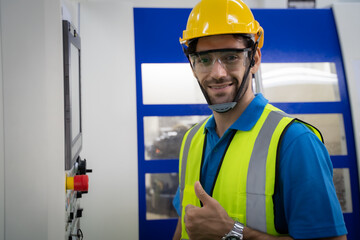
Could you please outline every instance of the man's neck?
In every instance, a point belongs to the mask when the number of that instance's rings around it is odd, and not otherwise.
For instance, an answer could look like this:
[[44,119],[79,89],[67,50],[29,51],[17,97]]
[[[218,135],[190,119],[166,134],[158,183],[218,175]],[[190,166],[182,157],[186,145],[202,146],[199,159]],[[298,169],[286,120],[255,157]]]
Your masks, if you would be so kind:
[[223,113],[221,113],[213,112],[216,125],[216,131],[217,135],[221,138],[227,129],[240,117],[247,107],[255,97],[253,93],[251,91],[251,94],[245,94],[242,98],[233,109],[227,112]]

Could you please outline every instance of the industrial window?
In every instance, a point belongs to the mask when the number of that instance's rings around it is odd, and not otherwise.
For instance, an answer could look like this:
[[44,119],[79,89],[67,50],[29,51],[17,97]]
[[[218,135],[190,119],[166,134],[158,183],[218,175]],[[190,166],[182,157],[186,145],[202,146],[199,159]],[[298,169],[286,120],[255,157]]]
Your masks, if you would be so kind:
[[153,116],[151,117],[144,117],[144,130],[145,160],[177,159],[179,158],[179,153],[183,137],[187,130],[195,124],[199,122],[207,116],[190,116],[168,117],[163,117]]

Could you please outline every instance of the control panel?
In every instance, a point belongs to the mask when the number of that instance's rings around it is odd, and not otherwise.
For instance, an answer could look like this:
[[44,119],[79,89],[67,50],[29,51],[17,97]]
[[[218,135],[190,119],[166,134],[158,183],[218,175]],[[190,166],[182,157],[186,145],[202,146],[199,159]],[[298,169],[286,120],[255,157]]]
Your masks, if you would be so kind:
[[92,172],[86,168],[86,159],[82,160],[80,156],[82,148],[83,131],[82,126],[82,116],[81,61],[81,38],[77,31],[70,21],[63,20],[63,30],[64,84],[64,112],[65,134],[65,172],[66,176],[65,185],[66,192],[65,207],[65,240],[72,240],[83,239],[84,235],[80,226],[80,220],[83,215],[83,209],[80,204],[80,200],[88,191],[88,187],[89,179],[87,173]]
[[81,229],[80,222],[83,215],[83,210],[85,210],[81,207],[80,200],[88,193],[89,185],[89,178],[87,174],[92,172],[92,169],[87,169],[86,164],[86,159],[82,160],[79,155],[73,166],[66,174],[66,178],[65,187],[66,191],[65,214],[65,240],[79,240],[83,239],[84,235]]

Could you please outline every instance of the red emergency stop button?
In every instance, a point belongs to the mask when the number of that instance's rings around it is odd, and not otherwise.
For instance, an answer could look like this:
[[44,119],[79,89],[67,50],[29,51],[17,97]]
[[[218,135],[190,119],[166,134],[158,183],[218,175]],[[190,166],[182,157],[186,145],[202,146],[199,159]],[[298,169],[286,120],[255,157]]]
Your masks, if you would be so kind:
[[88,175],[78,175],[74,176],[74,190],[77,191],[82,191],[87,192],[88,190],[88,184],[89,180]]
[[89,179],[87,175],[77,175],[73,177],[67,177],[66,182],[66,189],[71,190],[83,192],[87,192],[88,190],[88,185]]

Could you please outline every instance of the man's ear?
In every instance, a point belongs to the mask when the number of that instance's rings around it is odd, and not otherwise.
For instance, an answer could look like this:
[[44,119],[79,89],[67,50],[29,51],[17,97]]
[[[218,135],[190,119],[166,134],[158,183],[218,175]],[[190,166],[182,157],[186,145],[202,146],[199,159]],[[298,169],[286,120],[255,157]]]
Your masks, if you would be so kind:
[[254,57],[254,64],[250,71],[251,71],[252,74],[255,74],[258,70],[260,66],[261,60],[261,50],[258,48],[257,47],[256,53]]

